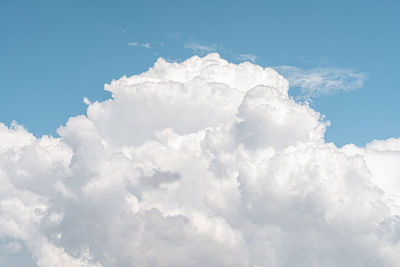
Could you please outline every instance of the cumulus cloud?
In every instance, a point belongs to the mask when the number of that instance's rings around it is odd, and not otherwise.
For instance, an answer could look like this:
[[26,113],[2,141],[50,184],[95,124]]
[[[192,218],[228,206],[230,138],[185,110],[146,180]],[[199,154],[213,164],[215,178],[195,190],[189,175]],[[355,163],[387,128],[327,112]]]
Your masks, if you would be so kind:
[[350,69],[326,68],[316,68],[308,70],[304,70],[293,66],[279,66],[274,68],[289,80],[291,86],[300,88],[303,94],[308,97],[312,97],[324,95],[329,95],[341,92],[346,92],[363,87],[367,75]]
[[272,267],[309,266],[400,266],[400,185],[399,181],[400,139],[374,141],[363,148],[350,144],[340,148],[324,141],[324,133],[328,124],[319,113],[303,103],[298,103],[288,96],[289,82],[274,70],[245,62],[237,65],[220,58],[218,54],[211,54],[202,58],[195,56],[181,63],[170,62],[160,59],[147,72],[113,81],[104,88],[112,94],[112,98],[102,102],[85,101],[88,106],[86,115],[72,117],[58,129],[59,138],[44,136],[38,139],[14,122],[10,127],[0,124],[0,246],[2,251],[0,262],[17,264],[22,259],[31,261],[23,266],[132,266],[265,266]]

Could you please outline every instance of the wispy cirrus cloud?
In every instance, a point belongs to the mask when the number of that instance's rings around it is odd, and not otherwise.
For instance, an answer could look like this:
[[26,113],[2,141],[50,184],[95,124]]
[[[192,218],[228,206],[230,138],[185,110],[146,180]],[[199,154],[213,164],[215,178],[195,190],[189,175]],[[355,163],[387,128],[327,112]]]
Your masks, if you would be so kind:
[[250,62],[255,63],[257,58],[257,56],[252,54],[239,54],[237,58],[242,61],[252,61]]
[[184,44],[184,48],[190,49],[194,51],[192,52],[198,53],[202,55],[213,52],[215,52],[218,50],[218,46],[215,44],[207,45],[195,42],[187,42],[185,43]]
[[149,49],[151,48],[151,44],[149,43],[132,42],[131,42],[127,43],[128,46],[133,47],[143,47]]
[[293,66],[278,66],[274,67],[279,73],[289,80],[291,87],[299,87],[304,97],[315,97],[335,94],[339,92],[348,92],[363,87],[365,81],[367,77],[366,73],[356,71],[351,69],[345,69],[329,67],[320,67],[306,70]]

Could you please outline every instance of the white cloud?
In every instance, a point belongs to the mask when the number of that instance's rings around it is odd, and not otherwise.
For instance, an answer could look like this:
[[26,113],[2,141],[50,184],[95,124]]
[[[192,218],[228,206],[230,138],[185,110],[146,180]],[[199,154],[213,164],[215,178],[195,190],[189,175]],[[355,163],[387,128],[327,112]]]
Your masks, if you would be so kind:
[[240,54],[238,57],[239,60],[244,61],[252,61],[250,62],[255,63],[257,58],[257,56],[256,55],[248,54]]
[[209,53],[218,51],[217,50],[217,45],[214,44],[210,45],[206,45],[194,42],[187,42],[185,43],[184,44],[184,48],[190,49],[193,50],[194,53],[199,53],[197,54],[203,55]]
[[160,58],[148,72],[114,81],[104,89],[112,92],[113,98],[102,102],[85,101],[88,106],[87,115],[72,117],[58,131],[60,138],[47,137],[37,138],[15,123],[10,128],[0,123],[0,239],[6,250],[13,249],[13,256],[29,252],[38,266],[270,266],[275,267],[304,266],[399,266],[400,256],[399,182],[400,139],[375,141],[363,148],[349,144],[341,149],[324,141],[324,133],[328,123],[322,120],[321,115],[307,105],[294,102],[288,95],[288,82],[273,69],[260,67],[247,62],[236,65],[220,58],[217,53],[202,58],[195,56],[181,63],[168,62]]
[[144,43],[143,42],[142,47],[148,48],[152,48],[151,47],[150,43]]
[[126,44],[129,46],[135,47],[140,45],[138,44],[140,43],[135,42],[130,42]]
[[131,47],[143,47],[149,49],[151,48],[151,44],[149,43],[142,43],[134,42],[130,42],[126,44]]
[[366,78],[366,74],[349,69],[327,68],[316,68],[308,70],[304,70],[293,66],[280,66],[275,68],[278,72],[286,77],[289,81],[291,86],[295,87],[299,87],[304,95],[309,97],[334,94],[338,92],[346,92],[363,87]]

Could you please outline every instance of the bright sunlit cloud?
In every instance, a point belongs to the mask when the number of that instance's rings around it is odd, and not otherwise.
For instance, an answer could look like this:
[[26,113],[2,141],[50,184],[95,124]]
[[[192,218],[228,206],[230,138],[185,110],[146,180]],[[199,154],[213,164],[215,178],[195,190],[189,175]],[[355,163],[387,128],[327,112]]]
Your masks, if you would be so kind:
[[[202,58],[194,56],[181,63],[168,62],[160,58],[147,72],[113,81],[104,88],[112,94],[112,98],[101,102],[85,100],[87,114],[72,117],[58,129],[59,138],[45,136],[37,138],[15,122],[9,127],[0,123],[0,228],[4,257],[21,257],[28,254],[36,266],[247,266],[281,267],[304,266],[398,266],[400,259],[400,167],[400,139],[377,140],[364,147],[348,144],[341,149],[323,139],[328,123],[321,114],[306,104],[295,102],[288,94],[289,82],[275,70],[250,63],[232,64],[214,53]],[[308,87],[321,84],[330,90],[336,86],[312,77],[353,77],[349,73],[316,71],[306,72],[293,68],[299,84]],[[359,86],[358,81],[349,87]]]

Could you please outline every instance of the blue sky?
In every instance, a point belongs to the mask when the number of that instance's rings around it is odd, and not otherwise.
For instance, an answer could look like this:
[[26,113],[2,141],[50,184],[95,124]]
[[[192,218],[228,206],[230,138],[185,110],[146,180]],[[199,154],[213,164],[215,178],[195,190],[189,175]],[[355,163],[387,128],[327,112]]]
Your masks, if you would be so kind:
[[[159,56],[172,60],[183,60],[193,55],[216,51],[223,57],[234,62],[240,62],[244,56],[263,66],[291,66],[304,70],[329,69],[346,70],[363,75],[366,79],[364,83],[353,90],[313,98],[312,107],[323,114],[333,123],[327,130],[326,139],[340,145],[351,143],[362,145],[371,140],[400,136],[399,106],[400,91],[396,78],[400,76],[400,69],[397,64],[400,60],[400,35],[398,31],[400,6],[398,1],[64,1],[18,1],[2,0],[0,4],[0,74],[1,80],[0,121],[9,124],[13,119],[38,136],[45,134],[56,135],[56,129],[71,116],[84,113],[86,108],[82,100],[84,96],[91,100],[104,100],[110,96],[103,89],[104,84],[125,75],[133,75],[147,70]],[[290,92],[294,95],[299,91],[295,88]]]

